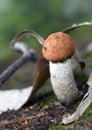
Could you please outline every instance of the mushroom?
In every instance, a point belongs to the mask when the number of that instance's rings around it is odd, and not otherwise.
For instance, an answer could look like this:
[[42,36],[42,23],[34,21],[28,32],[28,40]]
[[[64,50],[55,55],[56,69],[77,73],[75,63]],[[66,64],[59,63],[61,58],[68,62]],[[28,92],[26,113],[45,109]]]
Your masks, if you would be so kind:
[[[73,74],[80,73],[82,69],[81,68],[79,61],[80,61],[80,57],[78,52],[76,48],[75,50],[75,45],[73,41],[68,34],[61,32],[51,34],[45,41],[40,35],[31,30],[26,30],[20,33],[12,40],[11,45],[16,47],[16,42],[25,35],[29,35],[33,36],[40,42],[43,47],[38,60],[36,71],[33,83],[33,88],[31,92],[29,100],[31,99],[31,98],[35,93],[45,82],[48,78],[50,72],[52,87],[53,85],[53,89],[58,99],[63,103],[70,103],[76,99],[79,91],[74,80],[74,78]],[[49,63],[49,67],[48,65]]]
[[[83,71],[83,68],[81,68],[80,61],[81,60],[80,57],[79,53],[77,49],[75,49],[75,45],[73,41],[68,34],[61,32],[51,34],[45,41],[40,35],[35,32],[31,30],[26,30],[22,32],[21,32],[14,37],[11,43],[11,47],[16,47],[16,42],[18,42],[23,36],[28,35],[34,36],[39,42],[43,47],[39,56],[35,74],[33,84],[33,88],[31,92],[29,100],[31,99],[31,98],[35,93],[45,82],[49,77],[51,74],[51,80],[53,88],[58,99],[63,103],[70,103],[77,98],[78,92],[79,92],[74,79],[74,75],[79,74]],[[50,64],[49,66],[47,65]]]
[[[16,42],[25,35],[29,35],[33,36],[40,42],[43,47],[40,54],[37,65],[36,70],[36,71],[33,83],[33,88],[31,92],[29,100],[31,99],[31,98],[35,93],[45,82],[49,77],[51,74],[51,80],[53,88],[54,91],[58,99],[63,103],[70,103],[75,99],[77,98],[78,93],[78,89],[74,80],[74,78],[73,74],[81,73],[82,70],[80,64],[80,56],[77,49],[75,49],[75,45],[73,41],[68,34],[61,32],[56,33],[52,34],[45,40],[39,35],[33,31],[31,30],[26,30],[22,32],[15,36],[11,43],[12,48],[13,47],[16,47]],[[47,65],[50,64],[49,66]]]
[[53,89],[58,99],[59,100],[63,103],[68,104],[72,102],[77,98],[78,92],[79,92],[74,79],[72,67],[71,62],[71,57],[74,55],[75,51],[75,44],[74,42],[69,35],[62,32],[58,32],[50,35],[48,37],[43,43],[42,53],[43,55],[49,62],[50,76]]

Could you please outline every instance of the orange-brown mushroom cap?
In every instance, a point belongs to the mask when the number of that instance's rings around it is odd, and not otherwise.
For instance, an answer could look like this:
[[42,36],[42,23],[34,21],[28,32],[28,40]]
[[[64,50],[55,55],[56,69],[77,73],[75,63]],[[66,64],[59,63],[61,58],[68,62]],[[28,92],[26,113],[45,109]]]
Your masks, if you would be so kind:
[[57,62],[62,61],[67,58],[72,56],[75,52],[75,44],[74,42],[68,34],[60,32],[56,32],[58,33],[54,33],[48,36],[48,38],[44,41],[42,51],[43,55],[48,61]]

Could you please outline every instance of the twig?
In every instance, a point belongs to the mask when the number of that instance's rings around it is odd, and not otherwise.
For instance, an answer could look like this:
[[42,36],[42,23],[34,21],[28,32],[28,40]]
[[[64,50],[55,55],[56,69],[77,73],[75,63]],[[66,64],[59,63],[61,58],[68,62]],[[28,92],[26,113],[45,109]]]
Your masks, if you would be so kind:
[[12,49],[23,53],[23,56],[22,56],[16,61],[6,69],[3,73],[3,74],[0,75],[0,86],[2,86],[9,77],[19,68],[25,63],[31,60],[34,60],[32,61],[36,60],[37,62],[37,58],[35,56],[34,50],[33,49],[29,49],[29,48],[25,43],[21,43],[17,41],[20,40],[23,36],[28,35],[34,36],[40,43],[41,45],[44,41],[44,40],[40,35],[35,32],[31,30],[26,30],[22,32],[21,32],[15,36],[11,42],[10,46],[11,46]]
[[41,113],[35,116],[27,117],[11,120],[9,121],[2,121],[0,122],[0,126],[4,126],[9,125],[16,123],[21,122],[28,120],[31,120],[37,118],[42,117],[46,115],[46,113]]
[[[23,65],[29,61],[37,61],[37,57],[35,55],[35,51],[33,49],[26,47],[25,48],[25,44],[20,44],[21,43],[17,44],[17,50],[16,48],[12,48],[18,51],[21,51],[23,53],[22,56],[11,65],[0,75],[0,88],[5,82],[5,80],[6,82],[8,78],[9,79],[14,72]],[[20,46],[22,45],[22,47]]]
[[16,126],[14,125],[16,124],[13,124],[14,128],[14,130],[18,130]]
[[63,30],[62,31],[62,32],[67,33],[68,33],[76,29],[77,28],[84,26],[91,26],[92,25],[92,21],[88,22],[85,22],[77,24],[73,24],[72,26],[67,28]]

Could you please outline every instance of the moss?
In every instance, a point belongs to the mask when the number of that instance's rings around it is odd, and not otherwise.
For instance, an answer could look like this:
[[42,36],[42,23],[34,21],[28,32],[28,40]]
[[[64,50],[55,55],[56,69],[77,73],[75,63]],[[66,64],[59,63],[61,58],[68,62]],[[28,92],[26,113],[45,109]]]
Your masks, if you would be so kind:
[[52,103],[56,101],[57,100],[56,96],[52,93],[53,94],[49,95],[50,96],[46,98],[45,102],[41,102],[40,105],[41,107],[48,106]]
[[54,125],[56,126],[52,126],[52,127],[48,129],[51,130],[59,130],[63,128],[65,126],[61,125]]
[[80,126],[78,125],[55,125],[57,126],[53,126],[48,129],[50,130],[82,130]]

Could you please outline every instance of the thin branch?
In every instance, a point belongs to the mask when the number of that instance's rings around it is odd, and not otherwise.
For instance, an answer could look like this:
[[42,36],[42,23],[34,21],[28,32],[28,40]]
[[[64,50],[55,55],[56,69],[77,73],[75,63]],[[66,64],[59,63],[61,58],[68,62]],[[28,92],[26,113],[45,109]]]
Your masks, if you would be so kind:
[[20,40],[23,36],[28,35],[34,36],[40,43],[41,45],[44,41],[44,40],[40,35],[35,32],[31,30],[24,30],[26,31],[21,32],[15,36],[11,42],[11,43],[10,45],[12,49],[16,51],[24,53],[23,54],[23,55],[11,65],[0,75],[0,86],[2,86],[4,84],[7,79],[9,79],[9,76],[10,78],[12,74],[25,63],[31,60],[33,61],[37,61],[37,59],[35,55],[35,51],[27,46],[25,43],[18,42],[18,40]]
[[2,121],[0,122],[0,126],[4,126],[13,124],[19,122],[17,123],[22,122],[28,120],[36,119],[37,118],[42,117],[46,115],[46,113],[41,113],[37,115],[36,116],[26,117],[21,118],[8,121]]
[[92,25],[92,21],[88,22],[85,22],[77,24],[73,24],[72,26],[67,28],[63,30],[62,31],[62,32],[67,33],[68,33],[76,29],[77,28],[84,26],[91,26]]
[[[7,81],[16,70],[29,61],[37,61],[37,56],[36,58],[35,53],[33,49],[29,48],[27,49],[28,48],[25,49],[25,46],[24,47],[25,50],[27,50],[25,51],[24,52],[21,57],[8,67],[0,76],[0,88],[5,82],[6,81]],[[22,49],[23,49],[23,48],[19,49],[21,50],[19,51],[23,52],[23,50],[20,49]],[[20,46],[18,47],[20,48]]]

